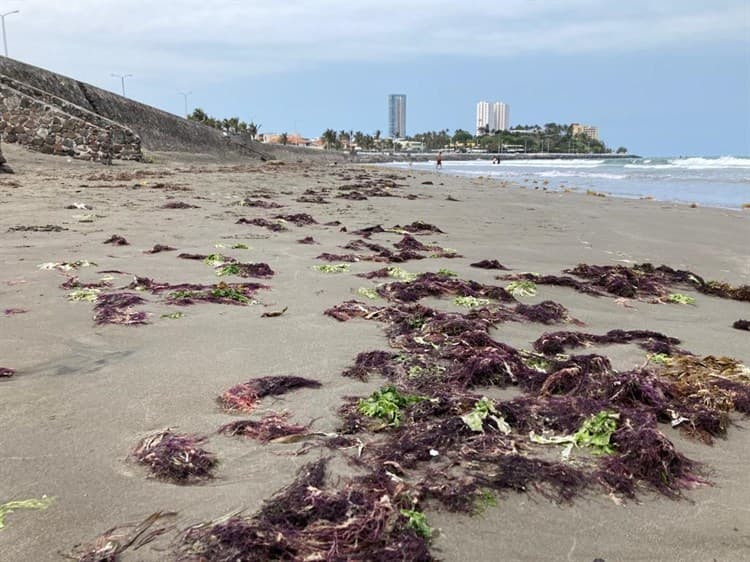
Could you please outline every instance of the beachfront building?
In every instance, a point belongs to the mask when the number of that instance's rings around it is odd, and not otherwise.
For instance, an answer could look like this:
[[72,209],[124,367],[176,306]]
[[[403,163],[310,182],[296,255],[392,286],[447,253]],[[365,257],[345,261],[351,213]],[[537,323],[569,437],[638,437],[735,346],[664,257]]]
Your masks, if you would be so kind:
[[577,123],[573,123],[571,126],[571,132],[573,136],[580,134],[582,134],[593,140],[599,140],[599,136],[598,127],[582,124]]
[[394,139],[399,138],[404,138],[406,135],[406,95],[402,94],[392,94],[388,96],[388,126],[389,136]]
[[479,135],[493,133],[497,131],[504,131],[509,129],[509,106],[502,102],[496,102],[492,103],[485,101],[481,101],[477,103],[476,114],[476,134]]

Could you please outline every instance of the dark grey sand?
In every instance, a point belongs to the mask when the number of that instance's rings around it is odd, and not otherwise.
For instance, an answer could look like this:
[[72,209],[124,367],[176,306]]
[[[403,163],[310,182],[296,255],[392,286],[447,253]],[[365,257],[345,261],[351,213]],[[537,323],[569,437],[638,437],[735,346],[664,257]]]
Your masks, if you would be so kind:
[[[276,234],[257,227],[233,224],[238,217],[269,216],[271,211],[230,206],[248,192],[265,188],[287,207],[279,212],[310,212],[320,223],[338,219],[351,230],[378,223],[390,225],[421,219],[439,226],[447,233],[426,238],[463,253],[465,259],[430,259],[402,265],[412,272],[450,268],[465,277],[492,283],[495,273],[468,267],[474,260],[496,258],[514,270],[554,273],[581,262],[600,264],[642,262],[663,263],[736,284],[750,283],[750,213],[536,190],[434,174],[410,175],[398,193],[420,195],[415,201],[397,197],[352,201],[331,198],[329,206],[293,202],[306,188],[336,187],[346,182],[330,175],[343,167],[248,166],[236,171],[217,164],[158,154],[155,165],[117,164],[112,168],[31,154],[7,145],[4,153],[18,174],[0,178],[0,366],[16,368],[16,376],[0,383],[0,502],[49,495],[56,499],[47,511],[20,511],[9,516],[0,536],[1,561],[60,560],[60,554],[116,525],[139,520],[160,509],[179,512],[175,522],[179,529],[241,509],[252,512],[315,454],[294,456],[300,445],[265,445],[212,435],[208,446],[221,460],[216,480],[200,486],[176,486],[150,479],[126,458],[140,437],[169,426],[188,433],[210,434],[233,417],[219,411],[213,399],[231,385],[262,375],[296,374],[321,380],[323,389],[292,393],[261,407],[294,411],[294,420],[324,432],[335,430],[341,396],[370,393],[379,383],[364,384],[339,376],[360,351],[388,348],[378,325],[364,322],[340,323],[322,315],[324,309],[349,298],[369,283],[351,274],[376,269],[375,264],[353,263],[350,274],[328,275],[312,270],[320,251],[336,252],[353,237],[333,227],[311,226]],[[444,560],[635,560],[726,561],[750,559],[750,421],[740,420],[725,439],[708,446],[670,434],[682,451],[711,467],[714,486],[688,491],[686,500],[674,501],[648,494],[621,506],[599,493],[562,507],[535,495],[509,494],[478,518],[429,511],[429,522],[440,529],[434,552]],[[141,307],[151,313],[149,326],[94,326],[91,303],[68,303],[59,272],[38,270],[39,263],[89,259],[99,265],[79,272],[83,279],[96,279],[95,269],[116,269],[169,282],[217,282],[212,270],[203,263],[177,259],[176,252],[142,254],[157,242],[195,253],[223,252],[245,261],[267,261],[277,273],[254,307],[195,305],[178,321],[160,317],[171,308],[154,303]],[[558,288],[542,287],[532,302],[549,298],[562,303],[595,334],[614,328],[650,328],[682,339],[684,347],[697,353],[732,356],[750,363],[749,334],[731,328],[732,321],[750,317],[750,305],[696,294],[697,306],[634,304],[635,309]],[[494,337],[523,348],[547,329],[539,324],[501,325]],[[193,168],[161,178],[109,182],[89,179],[91,175]],[[621,346],[608,350],[618,368],[643,364],[643,351]],[[57,233],[7,232],[10,226],[58,224],[70,230]],[[168,553],[148,547],[125,555],[124,560],[163,560]],[[201,207],[183,210],[160,209],[169,196]],[[131,246],[115,247],[101,243],[115,232],[129,239]],[[158,181],[188,186],[192,191],[166,191],[149,187]],[[252,250],[215,249],[216,243],[246,242]],[[262,311],[290,308],[281,318],[261,319]],[[321,245],[301,246],[294,241],[311,234]],[[4,316],[5,308],[28,308],[27,314]],[[77,202],[93,206],[93,211],[64,209]],[[93,223],[81,223],[74,215],[97,214]],[[115,285],[127,285],[130,276],[116,276]],[[395,235],[380,235],[377,240],[396,240]]]

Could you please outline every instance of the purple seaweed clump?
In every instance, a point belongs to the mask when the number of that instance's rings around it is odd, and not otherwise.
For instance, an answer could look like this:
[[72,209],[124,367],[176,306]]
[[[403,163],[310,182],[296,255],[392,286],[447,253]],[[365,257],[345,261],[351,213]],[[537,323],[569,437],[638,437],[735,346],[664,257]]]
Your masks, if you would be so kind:
[[316,220],[310,215],[305,213],[300,213],[296,214],[279,214],[272,217],[274,218],[283,220],[294,224],[299,227],[309,225],[318,224]]
[[168,480],[178,484],[187,484],[212,478],[212,472],[217,463],[215,456],[211,453],[201,448],[199,444],[205,441],[205,437],[176,434],[167,430],[143,439],[135,450],[133,454],[137,462],[148,467],[155,478]]
[[280,232],[288,230],[283,224],[277,222],[273,222],[266,219],[261,218],[257,218],[251,219],[240,218],[235,224],[245,224],[258,226],[266,228],[274,232]]
[[132,293],[122,292],[116,293],[102,294],[98,296],[94,308],[94,319],[97,324],[112,324],[135,325],[146,324],[146,312],[133,311],[132,307],[146,302],[141,296]]
[[107,244],[111,244],[117,246],[126,246],[130,243],[123,237],[119,235],[113,235],[102,243]]
[[265,396],[276,396],[301,388],[321,388],[321,383],[314,380],[296,376],[266,376],[236,385],[224,392],[218,399],[219,404],[227,411],[234,411],[249,412],[253,411],[257,402]]
[[157,244],[150,249],[142,252],[148,254],[154,254],[162,252],[173,251],[177,249],[167,245]]
[[180,209],[199,208],[198,206],[179,201],[171,201],[162,206],[163,209]]
[[198,524],[184,532],[180,541],[180,551],[187,556],[199,551],[202,560],[259,562],[269,560],[366,560],[376,562],[399,560],[426,562],[434,560],[429,551],[429,538],[417,532],[409,523],[402,510],[416,507],[406,491],[383,471],[352,479],[335,488],[326,487],[327,458],[302,467],[295,482],[276,494],[255,514],[249,517],[236,516],[209,524]]
[[221,427],[218,432],[234,436],[242,436],[257,440],[264,444],[279,438],[303,434],[308,431],[308,426],[287,423],[290,414],[286,413],[270,413],[266,415],[259,421],[249,420],[241,420],[229,423]]
[[497,260],[496,259],[490,260],[485,259],[471,264],[469,265],[472,267],[484,269],[501,270],[507,270],[508,268],[506,267]]

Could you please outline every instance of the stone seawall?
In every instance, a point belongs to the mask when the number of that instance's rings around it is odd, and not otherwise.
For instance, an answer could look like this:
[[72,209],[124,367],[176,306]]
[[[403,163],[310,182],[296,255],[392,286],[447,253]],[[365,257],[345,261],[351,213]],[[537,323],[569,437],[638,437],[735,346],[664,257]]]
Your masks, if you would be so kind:
[[6,142],[19,144],[43,153],[68,156],[83,160],[108,161],[112,159],[143,160],[140,139],[132,130],[43,91],[0,74],[0,132]]
[[161,151],[182,151],[206,153],[231,153],[235,156],[239,154],[257,158],[263,155],[263,146],[255,142],[242,147],[228,142],[220,131],[127,98],[114,93],[50,71],[0,56],[0,75],[28,85],[132,130],[140,137],[144,148]]

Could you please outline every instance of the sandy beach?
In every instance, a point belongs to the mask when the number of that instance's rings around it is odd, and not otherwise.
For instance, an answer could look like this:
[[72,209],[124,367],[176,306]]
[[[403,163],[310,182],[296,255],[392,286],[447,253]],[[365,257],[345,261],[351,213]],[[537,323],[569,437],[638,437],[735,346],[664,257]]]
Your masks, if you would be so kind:
[[[116,162],[112,167],[31,153],[5,144],[2,150],[16,174],[0,176],[0,367],[15,369],[14,376],[0,379],[0,502],[49,496],[55,499],[46,510],[20,510],[7,516],[0,538],[0,560],[54,560],[116,526],[140,521],[157,511],[175,512],[172,530],[139,549],[123,552],[123,561],[172,560],[171,544],[181,529],[239,511],[252,515],[275,492],[293,481],[298,469],[322,455],[334,455],[334,481],[352,473],[337,451],[315,448],[298,455],[303,443],[263,443],[216,434],[217,428],[237,418],[219,409],[215,398],[234,385],[262,375],[295,375],[318,380],[323,386],[264,400],[255,414],[284,410],[317,432],[334,433],[342,426],[337,411],[347,396],[367,396],[384,384],[376,376],[365,382],[341,376],[360,352],[390,349],[381,324],[363,321],[339,322],[323,314],[326,309],[358,297],[358,289],[375,283],[355,276],[384,266],[366,261],[351,263],[347,273],[327,274],[314,269],[320,253],[344,254],[355,230],[378,224],[388,227],[425,220],[444,232],[419,236],[420,241],[455,250],[462,258],[439,257],[397,264],[412,274],[448,268],[460,277],[491,285],[506,285],[496,275],[529,272],[555,275],[580,263],[603,265],[664,264],[736,285],[750,284],[750,212],[547,191],[485,179],[458,178],[434,172],[399,171],[350,164],[219,162],[201,156],[155,153],[151,164]],[[705,465],[712,484],[685,491],[682,499],[669,499],[648,489],[621,503],[595,487],[571,503],[558,504],[534,493],[503,492],[496,505],[473,517],[430,507],[425,512],[437,532],[430,552],[442,560],[590,560],[740,561],[750,554],[750,422],[733,413],[734,424],[710,446],[662,423],[660,428],[684,455]],[[563,304],[584,326],[505,322],[492,329],[493,339],[524,350],[545,331],[578,330],[599,334],[615,329],[656,331],[682,340],[680,346],[697,355],[728,356],[750,365],[750,334],[731,328],[737,319],[750,319],[750,304],[685,290],[697,302],[692,306],[588,296],[563,287],[539,285],[537,295],[520,299],[528,305],[550,300]],[[61,284],[72,274],[89,283],[110,275],[113,288],[126,287],[136,275],[167,283],[219,283],[215,270],[198,260],[178,259],[178,254],[227,254],[243,262],[266,262],[276,274],[270,279],[242,279],[270,285],[255,292],[256,305],[232,306],[208,303],[177,307],[145,292],[146,325],[96,325],[92,302],[71,302]],[[214,478],[198,485],[177,485],[152,478],[129,456],[141,438],[165,429],[208,436],[205,446],[219,459]],[[608,356],[618,372],[644,365],[645,351],[631,344],[591,348]],[[236,221],[305,212],[318,222],[277,232]],[[341,186],[365,181],[393,196],[341,199]],[[71,272],[38,268],[43,263],[95,262]],[[511,270],[500,272],[469,267],[482,259],[497,259]],[[267,209],[237,205],[245,198],[273,201],[283,207]],[[424,303],[441,310],[462,311],[448,299],[427,298]],[[375,234],[370,241],[389,245],[401,239],[400,233]],[[512,390],[478,389],[478,396],[516,396]],[[113,234],[126,238],[128,246],[104,244]],[[16,227],[61,226],[60,231],[29,231]],[[160,243],[175,250],[143,253]],[[279,318],[261,315],[287,308]],[[296,243],[310,235],[318,244]],[[188,208],[163,207],[180,201]]]

